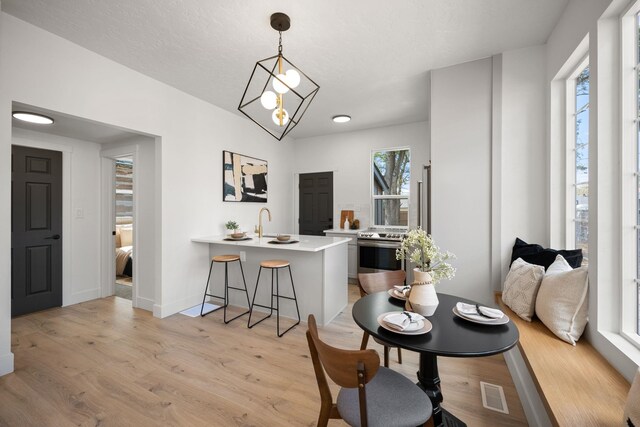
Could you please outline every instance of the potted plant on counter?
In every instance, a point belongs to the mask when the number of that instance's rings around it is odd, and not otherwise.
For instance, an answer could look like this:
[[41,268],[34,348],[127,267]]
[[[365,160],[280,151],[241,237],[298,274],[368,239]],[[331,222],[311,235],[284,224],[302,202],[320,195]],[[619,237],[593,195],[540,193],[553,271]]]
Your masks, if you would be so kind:
[[237,222],[230,220],[225,225],[226,229],[231,231],[233,232],[229,235],[233,238],[236,239],[240,239],[244,237],[245,233],[237,231],[240,228]]
[[434,285],[443,279],[452,279],[455,274],[455,268],[446,261],[456,258],[450,251],[443,251],[436,245],[434,239],[424,230],[419,228],[409,231],[403,240],[400,247],[396,252],[396,259],[401,260],[407,260],[415,264],[414,273],[414,278],[408,300],[411,307],[414,311],[425,316],[432,316],[439,303]]

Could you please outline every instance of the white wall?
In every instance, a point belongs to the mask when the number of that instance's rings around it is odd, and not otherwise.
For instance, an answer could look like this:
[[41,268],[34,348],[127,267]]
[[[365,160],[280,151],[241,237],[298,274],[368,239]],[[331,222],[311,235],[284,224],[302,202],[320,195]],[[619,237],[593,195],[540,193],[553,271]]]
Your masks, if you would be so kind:
[[[371,159],[372,151],[386,148],[401,147],[409,147],[411,156],[410,213],[410,226],[416,226],[416,204],[417,182],[422,177],[422,165],[428,164],[429,140],[427,121],[406,124],[300,139],[295,141],[293,174],[334,171],[334,228],[339,228],[340,210],[354,210],[355,217],[361,221],[361,229],[370,226],[371,208]],[[298,196],[297,187],[294,187],[294,226],[297,231]]]
[[222,150],[230,150],[268,160],[269,164],[269,206],[274,214],[272,228],[287,229],[292,222],[291,167],[291,141],[278,142],[251,122],[120,65],[61,38],[3,13],[0,18],[0,241],[0,353],[0,371],[7,372],[7,366],[12,366],[10,347],[10,186],[11,102],[16,101],[150,135],[157,135],[161,139],[160,166],[156,173],[162,189],[161,204],[156,212],[161,218],[161,229],[156,235],[161,241],[161,257],[156,280],[161,294],[154,307],[154,314],[163,317],[199,302],[208,269],[208,249],[205,245],[191,243],[190,238],[197,235],[219,234],[226,219],[235,219],[245,228],[251,228],[257,220],[258,211],[262,204],[222,203]]
[[[11,142],[16,145],[63,151],[63,163],[69,161],[68,165],[63,165],[64,172],[63,181],[63,234],[64,248],[70,251],[63,256],[63,305],[70,305],[100,297],[100,237],[99,233],[100,217],[100,161],[99,156],[100,144],[27,130],[14,127]],[[78,209],[82,210],[82,218],[76,215]]]
[[432,229],[434,238],[439,246],[456,254],[457,258],[454,262],[457,269],[455,278],[438,283],[438,291],[468,298],[487,303],[491,301],[491,264],[492,238],[491,217],[492,185],[491,181],[492,135],[492,60],[489,58],[432,71],[431,78],[431,124],[432,196]]
[[515,238],[519,237],[528,242],[543,244],[547,244],[547,197],[546,186],[548,170],[546,160],[546,117],[547,87],[545,82],[546,58],[546,46],[536,46],[502,53],[502,72],[501,169],[501,260],[502,284],[508,271],[511,253]]

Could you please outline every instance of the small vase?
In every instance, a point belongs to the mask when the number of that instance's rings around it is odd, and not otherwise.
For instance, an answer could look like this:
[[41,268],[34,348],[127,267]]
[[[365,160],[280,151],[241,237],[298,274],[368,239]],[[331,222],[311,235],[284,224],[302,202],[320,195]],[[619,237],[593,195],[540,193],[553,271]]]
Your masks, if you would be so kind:
[[412,284],[409,296],[409,302],[414,312],[415,312],[427,317],[434,314],[438,306],[439,302],[435,288],[432,282],[432,278],[429,272],[423,272],[417,269],[414,269],[414,281]]

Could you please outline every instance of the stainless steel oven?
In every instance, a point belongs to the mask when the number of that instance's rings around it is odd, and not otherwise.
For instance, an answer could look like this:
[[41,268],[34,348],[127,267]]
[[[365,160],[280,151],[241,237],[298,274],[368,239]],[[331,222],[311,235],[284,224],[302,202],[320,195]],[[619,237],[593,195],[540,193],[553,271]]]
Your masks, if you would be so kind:
[[403,229],[369,229],[358,234],[357,245],[357,253],[358,273],[368,273],[393,270],[406,270],[404,261],[396,260],[396,251],[399,247],[406,231]]

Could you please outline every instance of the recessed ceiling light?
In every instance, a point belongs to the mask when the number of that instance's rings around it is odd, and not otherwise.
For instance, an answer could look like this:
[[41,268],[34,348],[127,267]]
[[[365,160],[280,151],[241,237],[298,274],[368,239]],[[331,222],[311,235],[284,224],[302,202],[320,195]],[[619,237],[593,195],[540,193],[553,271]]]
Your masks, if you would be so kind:
[[16,119],[27,122],[37,124],[53,124],[54,120],[52,118],[39,114],[27,112],[15,111],[11,115]]
[[350,121],[351,119],[351,117],[347,115],[337,115],[332,118],[332,120],[336,123],[345,123]]

